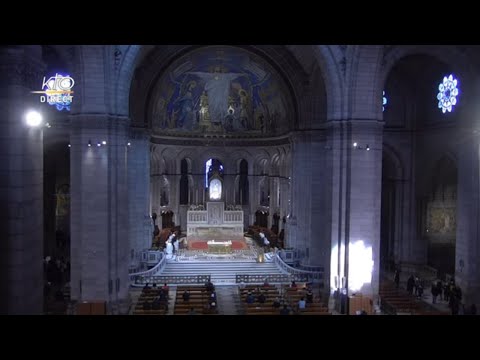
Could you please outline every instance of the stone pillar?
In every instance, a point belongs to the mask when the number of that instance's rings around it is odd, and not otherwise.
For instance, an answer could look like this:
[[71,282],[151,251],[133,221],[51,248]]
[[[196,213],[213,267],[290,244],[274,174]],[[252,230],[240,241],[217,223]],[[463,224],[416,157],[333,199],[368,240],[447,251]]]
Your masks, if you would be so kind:
[[228,172],[225,177],[224,175],[223,191],[225,192],[224,196],[225,206],[232,204],[234,204],[234,190],[235,192],[234,184],[235,178],[233,174],[235,170],[232,166],[228,168]]
[[[150,153],[149,149],[150,145],[149,136],[148,132],[144,129],[131,129],[129,141],[131,145],[127,147],[128,187],[129,234],[130,247],[129,256],[131,266],[138,265],[141,259],[141,252],[151,247],[153,232],[153,221],[151,217],[149,202],[150,190]],[[161,215],[157,214],[160,218],[161,223]]]
[[160,211],[160,182],[163,178],[159,175],[158,174],[151,176],[150,177],[151,191],[150,195],[150,199],[151,207],[150,212],[153,213],[153,212],[157,213],[157,219],[156,224],[160,226],[159,223]]
[[295,134],[293,138],[292,181],[291,217],[288,222],[288,246],[296,248],[302,263],[312,265],[328,266],[330,245],[325,240],[324,234],[327,228],[327,218],[325,209],[326,197],[326,186],[327,178],[325,168],[325,137],[323,131],[311,130]]
[[[80,114],[71,116],[71,243],[71,299],[78,301],[106,301],[109,313],[124,313],[128,308],[128,293],[129,285],[128,270],[129,262],[128,216],[127,165],[128,119],[103,114],[95,115]],[[107,145],[96,146],[105,140]]]
[[290,180],[283,177],[281,177],[279,186],[280,188],[280,216],[279,231],[284,228],[283,219],[283,217],[288,215],[289,211],[289,203],[290,199],[289,188],[288,184]]
[[0,178],[0,314],[41,314],[43,310],[43,231],[43,127],[32,128],[26,125],[24,116],[28,109],[40,110],[44,105],[40,104],[38,96],[33,95],[29,92],[41,90],[43,77],[40,46],[8,46],[0,49]]
[[[327,168],[332,174],[331,189],[331,240],[330,285],[332,292],[336,288],[348,287],[348,294],[359,293],[374,298],[378,295],[379,281],[381,189],[382,148],[383,124],[374,120],[351,120],[349,121],[337,121],[329,123],[329,143],[327,147],[331,154]],[[358,147],[352,146],[355,141]]]
[[457,215],[456,253],[455,274],[456,283],[461,287],[463,295],[462,301],[467,307],[474,303],[478,306],[480,302],[480,201],[480,139],[478,134],[472,138],[471,133],[467,136],[470,141],[460,144],[458,160],[458,182]]

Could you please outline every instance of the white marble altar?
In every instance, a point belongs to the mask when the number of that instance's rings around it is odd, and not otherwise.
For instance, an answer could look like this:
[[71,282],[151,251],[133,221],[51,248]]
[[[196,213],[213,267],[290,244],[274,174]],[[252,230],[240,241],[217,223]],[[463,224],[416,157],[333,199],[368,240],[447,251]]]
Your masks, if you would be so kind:
[[243,210],[225,210],[225,206],[224,202],[207,202],[207,210],[189,210],[187,213],[187,237],[203,238],[208,239],[214,239],[218,240],[231,239],[242,237],[244,232],[243,225]]

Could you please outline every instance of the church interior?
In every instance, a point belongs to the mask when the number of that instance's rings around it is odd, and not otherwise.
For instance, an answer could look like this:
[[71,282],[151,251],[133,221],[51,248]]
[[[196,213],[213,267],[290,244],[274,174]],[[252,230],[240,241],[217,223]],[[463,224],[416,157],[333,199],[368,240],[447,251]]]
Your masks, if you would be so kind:
[[476,99],[480,97],[480,46],[457,45],[9,45],[0,48],[1,219],[0,314],[217,315],[475,315],[480,299],[480,108]]

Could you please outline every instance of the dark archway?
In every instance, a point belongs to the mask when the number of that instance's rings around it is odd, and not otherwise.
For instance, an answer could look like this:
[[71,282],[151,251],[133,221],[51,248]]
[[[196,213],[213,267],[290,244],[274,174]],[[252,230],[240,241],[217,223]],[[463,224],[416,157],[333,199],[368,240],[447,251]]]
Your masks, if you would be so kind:
[[455,271],[456,224],[457,206],[457,168],[455,163],[450,157],[444,156],[436,164],[431,178],[430,195],[429,193],[425,211],[425,222],[424,235],[427,239],[428,248],[427,253],[428,265],[436,269],[441,277],[447,274],[453,275]]
[[395,263],[394,252],[396,225],[396,202],[398,201],[396,198],[396,171],[394,162],[390,159],[388,155],[384,153],[382,161],[382,181],[381,204],[381,225],[380,248],[380,269],[383,271],[394,271]]
[[240,163],[239,170],[238,196],[239,202],[242,205],[248,205],[249,201],[248,202],[249,196],[249,192],[248,169],[248,162],[244,159],[242,159]]
[[255,223],[256,225],[261,227],[268,228],[268,219],[269,213],[265,211],[258,210],[255,214]]
[[180,188],[180,205],[188,205],[189,201],[189,190],[188,167],[188,163],[186,159],[182,159],[181,163],[181,167]]

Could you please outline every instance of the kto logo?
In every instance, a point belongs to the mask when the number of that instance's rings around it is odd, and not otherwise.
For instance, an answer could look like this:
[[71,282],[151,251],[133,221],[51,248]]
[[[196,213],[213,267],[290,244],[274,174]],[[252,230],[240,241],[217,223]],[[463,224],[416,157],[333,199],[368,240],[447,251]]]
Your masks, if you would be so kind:
[[43,78],[42,89],[44,91],[34,91],[31,93],[46,94],[39,97],[41,103],[47,102],[51,105],[55,105],[58,111],[65,109],[70,112],[70,106],[72,102],[73,98],[73,93],[72,89],[75,83],[73,78],[68,75],[62,75],[57,73],[55,76],[51,76],[47,81],[46,77]]

